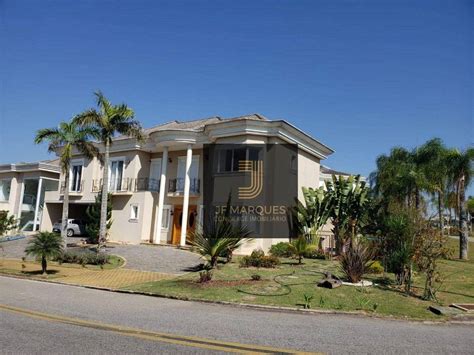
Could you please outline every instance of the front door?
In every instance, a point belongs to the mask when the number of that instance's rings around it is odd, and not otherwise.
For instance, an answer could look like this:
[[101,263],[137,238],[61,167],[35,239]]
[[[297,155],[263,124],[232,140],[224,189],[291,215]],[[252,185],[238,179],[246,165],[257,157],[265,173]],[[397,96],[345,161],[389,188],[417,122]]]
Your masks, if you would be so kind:
[[[173,225],[172,244],[176,245],[180,244],[181,233],[182,227],[182,219],[183,215],[182,206],[175,206],[173,214]],[[189,206],[188,210],[187,227],[187,233],[194,230],[196,225],[196,217],[197,209],[195,205]]]

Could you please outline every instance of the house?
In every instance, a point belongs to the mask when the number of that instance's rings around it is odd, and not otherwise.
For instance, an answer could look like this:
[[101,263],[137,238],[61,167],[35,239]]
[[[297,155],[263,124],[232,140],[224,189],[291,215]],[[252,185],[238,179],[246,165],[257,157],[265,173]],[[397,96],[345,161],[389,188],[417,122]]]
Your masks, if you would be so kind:
[[58,191],[60,171],[58,160],[50,160],[31,163],[6,164],[0,165],[0,210],[6,210],[18,220],[19,229],[26,232],[39,230],[40,228],[44,206],[44,198],[47,191]]
[[[330,148],[284,120],[270,120],[259,114],[230,118],[214,117],[184,122],[172,121],[145,130],[146,140],[140,145],[133,139],[124,136],[116,137],[111,148],[109,170],[109,189],[112,195],[113,223],[109,233],[109,240],[133,244],[144,243],[185,245],[187,233],[203,222],[205,196],[204,181],[208,157],[204,157],[207,146],[212,144],[249,146],[256,145],[291,145],[296,148],[293,167],[297,182],[295,192],[301,200],[301,186],[319,187],[320,161],[325,159],[334,151]],[[89,160],[77,153],[71,163],[70,203],[69,218],[83,218],[87,206],[93,203],[102,185],[103,166],[97,158]],[[61,218],[63,190],[59,189],[53,191],[46,191],[41,224],[41,230],[51,230],[53,223]],[[222,155],[221,176],[235,174],[240,157],[250,156],[249,150],[227,149]],[[249,250],[259,247],[267,250],[270,245],[283,239],[268,237],[255,240],[245,248]]]

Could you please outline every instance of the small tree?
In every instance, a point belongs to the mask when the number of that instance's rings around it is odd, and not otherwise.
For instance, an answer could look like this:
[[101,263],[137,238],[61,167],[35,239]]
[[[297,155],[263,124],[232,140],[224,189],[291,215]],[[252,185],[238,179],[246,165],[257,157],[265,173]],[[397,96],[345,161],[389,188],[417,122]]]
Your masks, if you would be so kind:
[[438,268],[438,261],[449,257],[451,252],[449,248],[446,248],[447,238],[438,231],[431,228],[426,228],[417,239],[415,247],[416,249],[414,256],[415,263],[419,270],[425,274],[425,284],[423,296],[423,299],[428,300],[437,300],[436,295],[436,282],[439,282],[440,274]]
[[[88,206],[86,210],[86,232],[88,236],[89,242],[92,244],[97,244],[99,239],[100,223],[101,213],[101,209],[102,193],[100,192],[95,198],[95,203]],[[110,193],[107,200],[107,222],[106,227],[108,232],[113,222],[112,219],[112,197]]]
[[29,241],[25,251],[26,254],[35,256],[37,258],[41,259],[42,273],[44,275],[47,271],[47,260],[60,256],[63,250],[62,245],[62,239],[60,235],[55,233],[45,232],[40,232]]
[[16,229],[17,225],[16,221],[13,215],[8,216],[8,211],[0,211],[0,236],[4,235],[6,233],[11,230]]
[[387,270],[394,273],[399,285],[405,285],[406,292],[410,292],[411,282],[413,257],[415,250],[415,241],[423,224],[423,220],[420,215],[419,211],[414,207],[408,207],[398,204],[389,207],[389,211],[383,221],[382,229],[385,264]]

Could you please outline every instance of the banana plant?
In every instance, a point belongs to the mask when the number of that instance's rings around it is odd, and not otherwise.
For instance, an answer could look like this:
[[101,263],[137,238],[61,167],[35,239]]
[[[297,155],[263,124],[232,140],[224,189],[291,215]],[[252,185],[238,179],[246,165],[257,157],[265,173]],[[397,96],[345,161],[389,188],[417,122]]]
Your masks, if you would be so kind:
[[361,180],[359,175],[346,178],[342,176],[337,177],[333,174],[332,181],[326,181],[327,198],[332,200],[332,206],[330,216],[333,226],[332,230],[336,243],[336,254],[340,254],[348,238],[351,246],[357,233],[357,229],[360,225],[368,209],[369,197],[369,189],[365,182]]
[[332,205],[333,201],[332,198],[328,198],[327,194],[323,187],[317,189],[302,187],[304,202],[298,201],[295,210],[297,235],[304,236],[313,244],[318,245],[319,241],[318,232],[327,222],[331,214]]

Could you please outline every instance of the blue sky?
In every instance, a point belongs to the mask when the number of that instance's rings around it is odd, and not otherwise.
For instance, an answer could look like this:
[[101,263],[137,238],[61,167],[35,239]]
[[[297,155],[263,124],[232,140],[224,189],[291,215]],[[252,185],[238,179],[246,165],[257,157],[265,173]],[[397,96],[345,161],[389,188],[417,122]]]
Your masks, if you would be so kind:
[[133,108],[145,127],[174,119],[185,120],[217,115],[227,117],[257,112],[273,119],[284,118],[335,149],[336,153],[324,163],[336,169],[367,174],[373,170],[376,157],[396,145],[413,147],[434,136],[441,137],[448,145],[464,148],[473,143],[472,62],[473,7],[470,1],[184,1],[46,1],[0,0],[0,162],[30,161],[48,158],[45,146],[35,147],[32,142],[36,129],[50,127],[93,105],[92,92],[100,88],[112,101],[124,101]]

